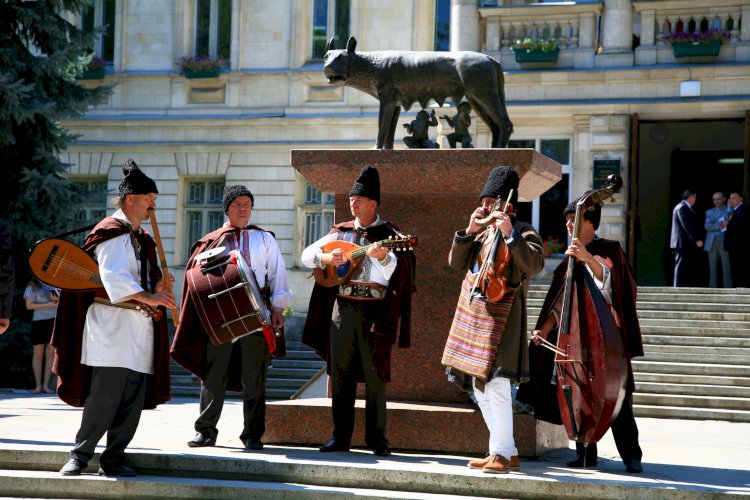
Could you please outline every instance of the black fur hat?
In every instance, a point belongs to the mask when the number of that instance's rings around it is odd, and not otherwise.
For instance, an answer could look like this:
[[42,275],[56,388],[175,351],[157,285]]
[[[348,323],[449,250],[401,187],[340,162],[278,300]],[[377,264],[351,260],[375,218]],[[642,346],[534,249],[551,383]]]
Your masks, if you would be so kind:
[[252,205],[254,206],[254,198],[251,192],[243,185],[232,185],[228,186],[225,186],[223,193],[223,204],[225,215],[228,211],[228,207],[237,197],[242,196],[248,196],[251,200]]
[[361,172],[352,187],[349,196],[363,196],[375,201],[380,205],[380,187],[379,174],[376,168],[367,165]]
[[132,159],[128,159],[122,166],[124,177],[119,186],[119,194],[121,198],[130,194],[140,194],[159,193],[154,181],[143,173]]
[[[596,231],[600,225],[602,208],[600,203],[583,212],[583,218],[591,222]],[[564,210],[563,215],[565,218],[570,213],[576,214],[576,205],[579,200],[591,192],[589,189],[582,197],[575,200],[568,204]]]
[[[480,199],[486,197],[505,200],[515,204],[518,197],[519,177],[515,170],[511,167],[507,166],[499,166],[492,170],[480,195]],[[512,199],[508,200],[508,195],[512,189],[513,193]]]

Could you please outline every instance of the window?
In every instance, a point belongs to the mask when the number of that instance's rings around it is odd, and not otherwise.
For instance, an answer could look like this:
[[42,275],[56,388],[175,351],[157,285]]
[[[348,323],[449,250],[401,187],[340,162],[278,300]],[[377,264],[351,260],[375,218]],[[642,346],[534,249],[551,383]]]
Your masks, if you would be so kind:
[[436,51],[450,51],[450,28],[451,6],[451,0],[436,0],[435,11],[435,26],[434,49]]
[[328,41],[333,37],[336,48],[345,48],[350,32],[350,0],[314,0],[313,6],[312,25],[312,49],[311,60],[321,60],[325,54]]
[[102,27],[105,31],[98,36],[93,49],[94,54],[110,63],[114,61],[115,23],[115,14],[116,0],[96,0],[94,4],[84,9],[81,16],[81,28],[84,33],[89,33]]
[[334,214],[335,196],[331,193],[323,193],[305,181],[303,181],[303,199],[301,209],[302,218],[301,223],[304,232],[302,240],[302,248],[305,248],[329,232],[330,228],[334,223]]
[[[107,181],[105,177],[100,179],[78,180],[72,180],[74,188],[80,196],[80,202],[74,214],[77,227],[84,227],[96,223],[102,219],[107,215]],[[84,231],[70,237],[76,244],[80,245],[88,232]]]
[[215,59],[229,60],[231,53],[231,28],[232,0],[196,0],[195,23],[196,28],[194,53],[195,57],[208,57]]
[[531,221],[533,226],[537,229],[543,240],[551,238],[567,244],[568,238],[563,211],[571,199],[571,185],[572,175],[570,139],[527,139],[525,140],[509,140],[508,148],[534,148],[562,165],[562,177],[560,181],[531,203],[520,203],[517,212],[520,220]]
[[186,183],[185,204],[185,219],[187,231],[184,250],[186,258],[190,255],[189,251],[194,242],[206,234],[222,226],[224,222],[224,216],[222,196],[225,182],[222,178],[214,180],[191,180]]

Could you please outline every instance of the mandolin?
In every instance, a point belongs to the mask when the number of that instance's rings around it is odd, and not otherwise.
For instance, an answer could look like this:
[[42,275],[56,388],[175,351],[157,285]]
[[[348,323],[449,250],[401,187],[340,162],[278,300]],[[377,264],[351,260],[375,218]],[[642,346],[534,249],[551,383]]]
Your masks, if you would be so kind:
[[322,248],[323,253],[328,253],[339,248],[344,251],[343,257],[346,261],[340,265],[328,265],[324,268],[315,268],[313,271],[313,276],[316,282],[321,285],[327,287],[331,287],[339,285],[349,280],[354,271],[358,269],[360,264],[368,249],[375,247],[391,248],[397,251],[413,250],[417,243],[417,237],[411,235],[399,238],[395,238],[391,237],[365,246],[360,246],[354,243],[342,240],[336,240],[325,244]]
[[[97,262],[81,248],[66,240],[52,238],[38,241],[32,249],[29,258],[29,265],[33,273],[40,281],[56,288],[78,291],[95,291],[104,288],[100,276]],[[145,316],[149,316],[158,321],[161,317],[162,311],[146,304],[135,301],[127,301],[136,306],[135,308]]]

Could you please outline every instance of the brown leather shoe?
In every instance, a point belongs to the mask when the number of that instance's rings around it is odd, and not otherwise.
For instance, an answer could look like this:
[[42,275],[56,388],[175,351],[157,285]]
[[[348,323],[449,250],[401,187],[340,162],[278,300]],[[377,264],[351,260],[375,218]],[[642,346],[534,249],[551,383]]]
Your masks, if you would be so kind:
[[[492,457],[488,453],[486,457],[482,459],[472,460],[467,463],[467,466],[472,469],[482,469],[490,462]],[[511,471],[520,471],[520,457],[517,455],[513,455],[510,460],[509,465]]]
[[482,468],[482,472],[488,473],[503,474],[507,474],[510,470],[510,465],[509,461],[500,455],[493,455],[488,463]]

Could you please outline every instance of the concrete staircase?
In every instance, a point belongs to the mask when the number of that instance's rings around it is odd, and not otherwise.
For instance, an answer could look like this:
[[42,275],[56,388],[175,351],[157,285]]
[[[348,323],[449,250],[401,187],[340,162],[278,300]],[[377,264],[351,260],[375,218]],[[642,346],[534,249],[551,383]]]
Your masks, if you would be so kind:
[[[283,358],[274,358],[268,375],[266,395],[268,400],[288,399],[324,366],[324,362],[315,355],[313,351],[298,340],[287,340],[287,356]],[[171,367],[171,392],[173,396],[190,396],[199,397],[200,391],[200,379],[173,361]],[[226,398],[240,398],[242,393],[234,392],[227,392]]]
[[[722,420],[738,422],[750,422],[750,306],[750,289],[724,289],[649,287],[639,287],[638,308],[643,337],[645,356],[633,360],[636,389],[634,404],[636,416],[668,418]],[[529,328],[534,327],[548,286],[535,284],[531,288],[529,299]]]

